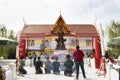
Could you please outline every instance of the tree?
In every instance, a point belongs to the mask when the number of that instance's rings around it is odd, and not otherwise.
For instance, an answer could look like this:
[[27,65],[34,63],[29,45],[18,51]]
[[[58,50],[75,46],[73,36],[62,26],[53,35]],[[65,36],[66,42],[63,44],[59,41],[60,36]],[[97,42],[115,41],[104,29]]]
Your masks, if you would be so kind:
[[[110,22],[112,23],[111,24],[107,26],[107,30],[109,41],[113,38],[118,37],[120,36],[120,22],[115,22],[114,20]],[[120,49],[111,48],[112,51],[117,58],[119,54],[120,56]],[[108,41],[108,43],[109,43],[109,42]]]
[[13,34],[13,30],[11,30],[10,33],[11,34],[7,37],[10,39],[14,40],[15,38]]
[[16,48],[13,48],[9,49],[9,50],[7,58],[10,59],[15,59],[16,57]]
[[[10,39],[14,40],[15,38],[13,34],[13,30],[10,31],[10,34],[7,33],[7,31],[6,26],[2,24],[1,26],[0,24],[0,35],[1,37],[5,37]],[[4,56],[2,57],[7,58],[9,54],[10,50],[11,49],[15,49],[16,47],[12,45],[8,45],[2,46],[0,44],[0,53],[1,51],[0,56]],[[7,37],[7,36],[8,36],[9,37]]]
[[108,30],[108,35],[109,39],[116,38],[114,37],[119,37],[120,35],[120,22],[115,22],[114,20],[110,22],[112,23],[111,24],[107,26]]
[[7,30],[5,26],[6,25],[0,25],[0,36],[5,37],[7,37]]

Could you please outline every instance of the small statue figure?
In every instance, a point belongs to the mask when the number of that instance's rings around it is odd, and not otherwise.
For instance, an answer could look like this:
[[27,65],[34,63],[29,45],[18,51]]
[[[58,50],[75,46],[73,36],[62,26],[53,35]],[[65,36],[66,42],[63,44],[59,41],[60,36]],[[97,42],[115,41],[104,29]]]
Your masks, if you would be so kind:
[[61,26],[58,32],[58,38],[56,39],[57,43],[56,51],[57,50],[66,50],[64,42],[67,40],[63,38],[64,34],[63,30],[62,32],[62,28]]
[[64,31],[63,33],[62,28],[60,28],[58,33],[58,37],[59,41],[62,41],[63,39]]

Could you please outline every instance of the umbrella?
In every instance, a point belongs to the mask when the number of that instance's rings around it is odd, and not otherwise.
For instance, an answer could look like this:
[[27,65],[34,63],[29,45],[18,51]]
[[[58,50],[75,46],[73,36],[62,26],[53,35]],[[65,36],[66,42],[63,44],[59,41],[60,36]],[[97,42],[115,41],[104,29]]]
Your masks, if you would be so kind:
[[0,37],[0,45],[18,45],[18,42],[14,40],[8,39],[9,38]]
[[51,56],[51,59],[56,59],[57,57],[60,62],[64,62],[66,59],[66,54],[62,53],[57,53],[59,54],[55,54]]
[[115,48],[120,49],[120,37],[118,37],[111,39],[112,40],[108,43],[108,47],[113,48]]

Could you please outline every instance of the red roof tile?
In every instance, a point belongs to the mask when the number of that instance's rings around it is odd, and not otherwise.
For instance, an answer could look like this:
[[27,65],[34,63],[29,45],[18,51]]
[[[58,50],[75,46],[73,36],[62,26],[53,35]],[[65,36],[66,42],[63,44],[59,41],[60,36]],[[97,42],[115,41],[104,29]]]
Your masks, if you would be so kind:
[[50,32],[50,27],[54,26],[52,25],[28,25],[24,26],[24,27],[22,31],[22,33],[46,33]]
[[[70,27],[70,31],[71,33],[75,32],[75,33],[80,35],[78,36],[99,36],[99,32],[98,34],[96,27],[94,25],[90,24],[67,24],[68,27]],[[51,28],[55,25],[51,24],[49,24],[47,25],[48,24],[43,25],[45,24],[41,24],[39,25],[28,25],[24,26],[23,31],[22,29],[22,34],[36,34],[49,33],[51,32]]]

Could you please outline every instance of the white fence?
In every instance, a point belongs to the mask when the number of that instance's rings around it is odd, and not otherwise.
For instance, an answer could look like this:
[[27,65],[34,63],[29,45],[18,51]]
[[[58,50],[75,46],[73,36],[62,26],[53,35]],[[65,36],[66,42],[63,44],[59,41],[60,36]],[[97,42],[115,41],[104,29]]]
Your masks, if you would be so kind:
[[0,67],[1,65],[4,70],[5,68],[6,74],[6,79],[4,80],[15,80],[17,78],[16,71],[16,60],[0,60]]
[[[109,63],[106,64],[107,73],[106,74],[106,80],[120,80],[120,59],[116,59],[114,60],[118,63],[117,64],[113,64],[109,62]],[[95,60],[94,59],[90,59],[91,63],[91,66],[95,68],[95,61],[94,63]],[[89,64],[88,63],[88,60],[86,59],[85,58],[85,63]]]
[[[0,66],[2,66],[6,71],[6,80],[15,80],[17,78],[16,71],[16,60],[0,60]],[[107,69],[106,80],[120,80],[120,59],[116,59],[117,62],[119,62],[115,65],[111,63],[107,63],[106,66]],[[91,59],[91,66],[94,67],[95,67],[94,59]],[[26,64],[27,66],[30,65],[30,60],[26,60]],[[86,61],[85,62],[86,64]]]

